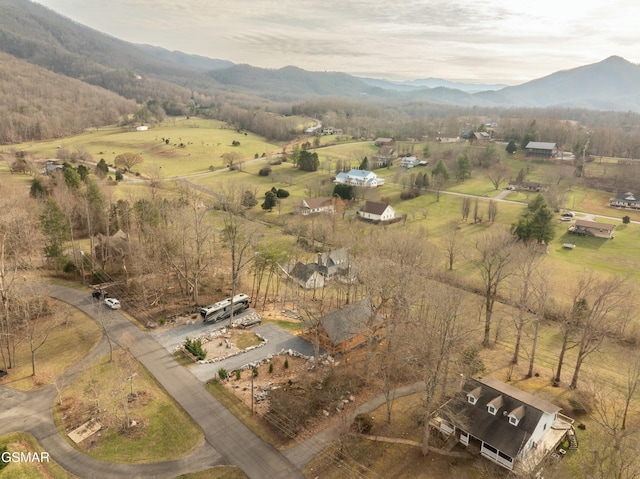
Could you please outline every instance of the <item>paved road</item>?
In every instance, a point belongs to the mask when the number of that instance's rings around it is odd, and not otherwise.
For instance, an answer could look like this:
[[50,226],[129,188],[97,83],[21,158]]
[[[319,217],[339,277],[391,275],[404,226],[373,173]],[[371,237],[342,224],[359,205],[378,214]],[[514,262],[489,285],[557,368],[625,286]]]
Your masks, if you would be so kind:
[[[150,336],[138,328],[117,311],[108,311],[111,320],[105,324],[112,336],[118,338],[128,337],[131,351],[176,401],[204,431],[206,443],[191,455],[179,460],[147,465],[130,465],[106,463],[92,459],[72,448],[57,432],[51,414],[51,405],[55,397],[55,388],[50,386],[34,393],[16,393],[0,387],[0,397],[4,397],[12,407],[8,409],[2,408],[0,415],[0,433],[22,430],[32,433],[52,458],[68,471],[81,477],[113,479],[142,477],[169,478],[190,471],[196,471],[218,464],[234,464],[241,468],[249,478],[304,478],[299,470],[275,448],[260,439],[205,390],[202,384],[189,370],[178,365],[166,349]],[[95,304],[86,292],[55,285],[40,285],[40,291],[74,306],[91,316],[95,313]],[[81,365],[71,369],[70,375],[77,374],[81,369]],[[92,353],[98,357],[99,350]]]

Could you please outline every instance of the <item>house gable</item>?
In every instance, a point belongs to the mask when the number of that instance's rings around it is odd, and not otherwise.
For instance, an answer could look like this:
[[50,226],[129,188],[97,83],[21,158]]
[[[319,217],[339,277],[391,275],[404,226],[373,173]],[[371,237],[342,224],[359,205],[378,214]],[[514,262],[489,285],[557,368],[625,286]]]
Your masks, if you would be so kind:
[[323,316],[319,321],[327,341],[322,347],[335,353],[344,352],[365,343],[367,334],[375,334],[375,332],[381,325],[382,321],[382,317],[374,311],[373,305],[370,299],[366,298]]
[[362,218],[373,221],[379,221],[383,222],[392,220],[396,218],[396,212],[389,204],[371,201],[366,201],[362,208],[358,211],[358,215]]
[[505,455],[514,460],[533,446],[552,425],[560,408],[542,399],[491,378],[479,380],[467,378],[461,395],[452,400],[449,411],[443,414],[447,421],[485,444],[489,455],[494,454],[497,461],[506,467],[514,464],[503,457]]

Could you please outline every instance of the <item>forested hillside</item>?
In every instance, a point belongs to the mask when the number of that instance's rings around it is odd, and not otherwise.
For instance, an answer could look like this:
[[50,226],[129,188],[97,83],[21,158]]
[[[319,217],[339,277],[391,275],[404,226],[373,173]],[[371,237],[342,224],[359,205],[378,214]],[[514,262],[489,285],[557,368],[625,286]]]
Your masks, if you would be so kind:
[[136,104],[107,90],[56,74],[6,54],[0,53],[0,139],[0,144],[16,143],[24,141],[40,140],[46,138],[57,138],[81,133],[86,127],[96,127],[116,123],[122,116],[136,111]]

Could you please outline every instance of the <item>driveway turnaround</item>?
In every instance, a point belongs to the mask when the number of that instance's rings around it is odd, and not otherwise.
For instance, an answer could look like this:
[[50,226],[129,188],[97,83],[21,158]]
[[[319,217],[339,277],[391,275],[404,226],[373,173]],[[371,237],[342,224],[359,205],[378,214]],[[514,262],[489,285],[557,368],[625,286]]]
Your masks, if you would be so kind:
[[[15,431],[25,431],[33,434],[47,453],[65,469],[79,477],[95,479],[108,478],[169,478],[190,471],[198,471],[213,465],[232,464],[240,467],[249,478],[264,479],[304,478],[300,471],[280,452],[262,440],[245,426],[209,393],[204,388],[200,380],[187,369],[177,364],[167,350],[148,334],[140,330],[118,311],[108,311],[110,321],[105,321],[106,330],[118,341],[126,337],[132,353],[203,430],[206,443],[190,456],[179,460],[148,465],[130,465],[106,463],[91,458],[77,451],[62,438],[54,425],[51,413],[51,406],[55,398],[55,390],[52,385],[34,393],[20,393],[0,387],[0,396],[3,406],[8,403],[9,409],[2,408],[0,412],[0,433]],[[57,285],[38,285],[41,292],[74,306],[93,317],[95,313],[95,305],[88,293]]]

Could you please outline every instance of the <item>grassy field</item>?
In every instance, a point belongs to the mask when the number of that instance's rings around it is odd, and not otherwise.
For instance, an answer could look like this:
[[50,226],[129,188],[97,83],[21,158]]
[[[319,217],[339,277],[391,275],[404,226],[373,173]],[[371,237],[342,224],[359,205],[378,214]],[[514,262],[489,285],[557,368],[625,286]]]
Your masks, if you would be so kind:
[[[218,121],[198,119],[176,118],[167,121],[146,131],[140,131],[127,127],[112,127],[89,131],[82,135],[66,139],[14,145],[15,149],[29,153],[38,158],[56,158],[59,145],[72,150],[83,148],[91,154],[95,162],[103,158],[109,164],[113,164],[116,156],[126,152],[141,153],[144,162],[133,169],[141,174],[164,178],[207,172],[211,166],[216,169],[226,166],[221,156],[225,153],[235,152],[243,159],[253,159],[255,155],[272,154],[281,151],[281,146],[267,141],[260,137],[251,133],[239,132]],[[233,141],[240,142],[239,146],[232,146]]]
[[[44,461],[42,462],[12,462],[0,471],[0,478],[5,479],[75,479],[77,476],[70,474],[53,461]],[[6,446],[8,452],[35,452],[40,453],[44,452],[42,448],[30,434],[26,433],[12,433],[0,437],[0,447]]]
[[[84,357],[98,342],[102,336],[102,330],[98,324],[82,312],[61,302],[48,298],[49,305],[53,313],[50,317],[44,318],[36,331],[45,332],[48,328],[53,327],[45,343],[36,353],[36,375],[32,377],[31,352],[27,341],[19,341],[16,351],[16,366],[10,370],[10,374],[0,379],[0,384],[24,391],[37,389],[53,382],[68,368]],[[70,344],[74,344],[72,348],[68,348]]]
[[[108,462],[129,463],[150,463],[180,458],[188,454],[201,444],[204,436],[197,426],[142,366],[122,351],[114,351],[114,360],[108,363],[108,356],[90,367],[76,380],[61,392],[61,403],[54,408],[54,419],[63,437],[68,427],[76,427],[95,415],[91,414],[99,403],[101,411],[98,417],[103,427],[100,436],[91,436],[77,446],[68,440],[73,445],[92,457]],[[123,406],[126,402],[129,417],[136,420],[136,424],[123,433],[121,427],[126,418]],[[130,389],[136,394],[123,402],[123,396],[129,397]]]

